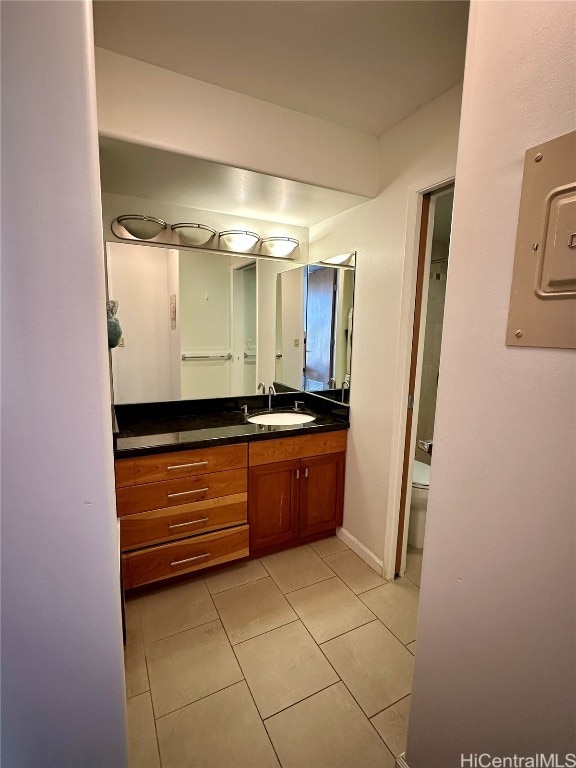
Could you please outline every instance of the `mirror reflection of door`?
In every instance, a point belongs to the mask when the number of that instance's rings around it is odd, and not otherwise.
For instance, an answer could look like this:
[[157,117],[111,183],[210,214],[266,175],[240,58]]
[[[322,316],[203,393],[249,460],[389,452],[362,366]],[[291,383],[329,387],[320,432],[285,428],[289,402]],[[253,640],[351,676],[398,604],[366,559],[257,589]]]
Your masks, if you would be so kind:
[[323,390],[329,387],[329,379],[333,378],[334,360],[334,338],[337,277],[336,270],[320,266],[310,266],[307,271],[306,331],[305,344],[305,367],[304,371],[305,387],[307,391]]

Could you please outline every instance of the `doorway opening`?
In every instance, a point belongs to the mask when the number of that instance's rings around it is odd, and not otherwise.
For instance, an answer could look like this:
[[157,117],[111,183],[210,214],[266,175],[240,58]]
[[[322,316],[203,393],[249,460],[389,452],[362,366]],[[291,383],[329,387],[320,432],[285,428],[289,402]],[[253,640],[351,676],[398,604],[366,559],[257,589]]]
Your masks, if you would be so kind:
[[425,536],[426,513],[433,452],[434,426],[437,390],[439,378],[441,345],[445,295],[448,267],[454,188],[452,184],[439,190],[423,195],[419,242],[408,398],[395,568],[396,576],[401,573],[405,557],[418,583]]

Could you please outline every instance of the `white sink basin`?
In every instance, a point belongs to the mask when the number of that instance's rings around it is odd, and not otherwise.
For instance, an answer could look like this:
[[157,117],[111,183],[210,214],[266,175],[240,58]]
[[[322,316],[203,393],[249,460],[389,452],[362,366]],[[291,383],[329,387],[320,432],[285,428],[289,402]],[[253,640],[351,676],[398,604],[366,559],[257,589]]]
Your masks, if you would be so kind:
[[307,423],[315,420],[315,416],[303,413],[299,413],[294,411],[288,412],[273,412],[255,415],[247,418],[248,422],[255,424],[273,426],[283,426],[301,424]]

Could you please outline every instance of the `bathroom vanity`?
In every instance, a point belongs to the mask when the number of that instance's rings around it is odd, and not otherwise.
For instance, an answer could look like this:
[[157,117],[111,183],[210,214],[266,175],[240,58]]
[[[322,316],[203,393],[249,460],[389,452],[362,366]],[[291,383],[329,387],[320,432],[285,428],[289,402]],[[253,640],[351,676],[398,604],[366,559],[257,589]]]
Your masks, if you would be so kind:
[[[247,557],[256,557],[333,534],[342,521],[345,457],[348,422],[348,408],[313,395],[297,393],[296,397],[305,398],[305,410],[315,413],[315,421],[290,427],[251,425],[240,407],[247,404],[249,412],[264,410],[264,399],[257,397],[208,401],[171,402],[117,407],[118,429],[115,438],[115,459],[117,510],[119,516],[124,587],[129,589]],[[274,409],[290,409],[296,395],[287,393],[275,396]]]

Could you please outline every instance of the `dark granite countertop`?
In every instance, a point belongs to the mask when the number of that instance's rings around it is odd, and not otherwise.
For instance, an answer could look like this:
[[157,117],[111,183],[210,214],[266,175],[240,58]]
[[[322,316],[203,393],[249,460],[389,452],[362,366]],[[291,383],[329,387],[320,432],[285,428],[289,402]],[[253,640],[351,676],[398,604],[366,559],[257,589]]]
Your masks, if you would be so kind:
[[123,405],[116,405],[114,409],[118,430],[114,435],[114,453],[116,458],[128,458],[141,455],[234,443],[269,439],[345,429],[349,428],[349,407],[309,393],[292,392],[275,395],[272,402],[273,410],[293,410],[295,400],[304,401],[304,411],[316,415],[314,422],[289,426],[265,426],[249,423],[243,415],[241,405],[248,405],[249,415],[267,410],[269,397],[260,395],[252,396]]

